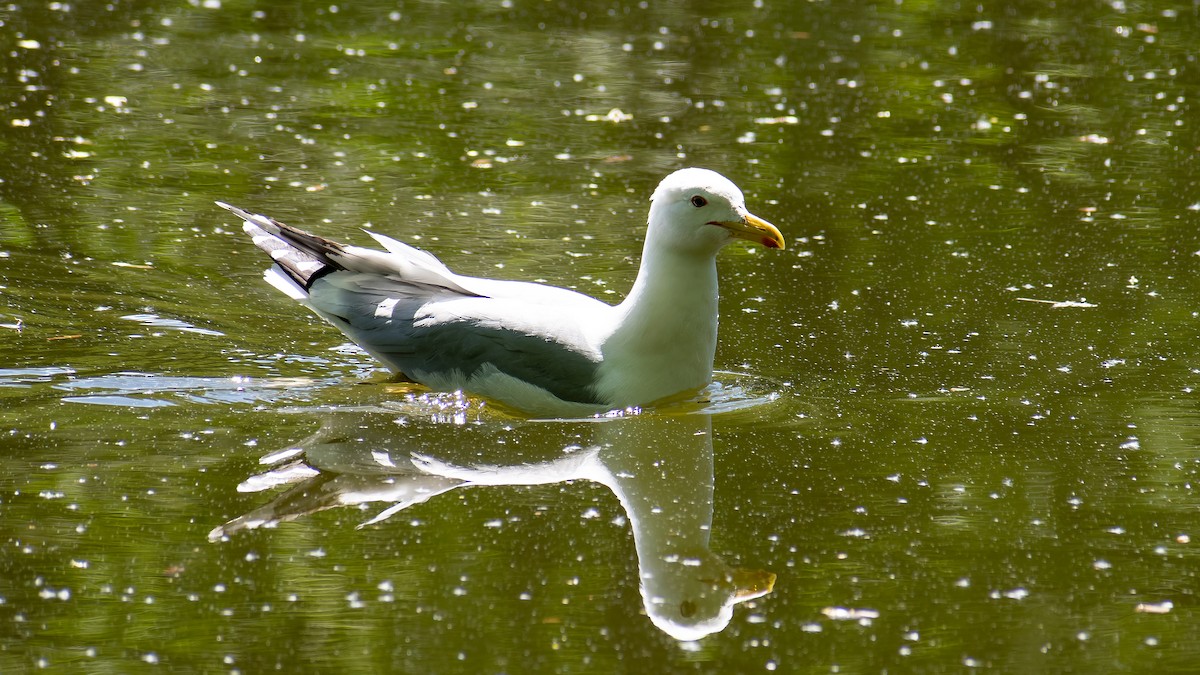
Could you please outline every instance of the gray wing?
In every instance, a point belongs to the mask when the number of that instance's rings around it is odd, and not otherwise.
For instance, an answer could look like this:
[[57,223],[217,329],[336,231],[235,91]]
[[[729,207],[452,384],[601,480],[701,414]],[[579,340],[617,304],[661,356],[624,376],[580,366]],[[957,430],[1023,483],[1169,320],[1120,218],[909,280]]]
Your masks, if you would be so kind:
[[265,275],[268,281],[290,296],[301,301],[390,368],[419,381],[433,380],[463,389],[471,377],[487,366],[546,390],[565,401],[600,404],[592,389],[600,359],[573,316],[610,309],[606,304],[573,291],[536,284],[470,278],[456,275],[430,254],[384,236],[370,233],[388,252],[340,244],[269,218],[216,202],[244,220],[243,228],[276,263]]
[[572,318],[579,308],[521,300],[521,284],[511,281],[505,298],[443,294],[412,296],[404,286],[384,277],[342,273],[328,275],[316,281],[310,291],[310,303],[357,343],[390,367],[420,381],[435,379],[463,389],[471,377],[487,366],[517,379],[539,386],[565,401],[602,405],[592,389],[601,357],[590,345],[580,327]]

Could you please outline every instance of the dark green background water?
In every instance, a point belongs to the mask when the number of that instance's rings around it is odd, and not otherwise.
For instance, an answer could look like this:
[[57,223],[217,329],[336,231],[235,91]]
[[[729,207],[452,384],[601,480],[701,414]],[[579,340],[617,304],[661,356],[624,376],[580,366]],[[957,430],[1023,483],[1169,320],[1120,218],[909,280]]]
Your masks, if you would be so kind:
[[[192,2],[12,3],[0,9],[0,668],[4,673],[39,667],[80,672],[198,671],[491,672],[1189,672],[1200,662],[1200,498],[1195,483],[1200,466],[1200,116],[1200,15],[1192,2],[540,2]],[[613,492],[592,481],[454,490],[360,530],[386,503],[331,509],[210,543],[208,532],[282,492],[238,492],[262,456],[344,423],[319,469],[330,477],[381,448],[396,456],[429,445],[466,461],[522,462],[601,442],[610,424],[521,423],[474,403],[405,392],[328,327],[260,281],[264,260],[214,198],[361,244],[363,225],[423,246],[463,273],[545,280],[617,301],[634,278],[649,192],[667,171],[690,165],[714,167],[741,185],[751,210],[778,225],[790,241],[783,253],[733,246],[722,255],[722,321],[717,367],[735,372],[730,410],[711,409],[712,552],[729,563],[778,574],[773,593],[737,607],[728,628],[696,642],[677,642],[644,616],[631,526]],[[668,424],[634,450],[671,459],[691,443]]]

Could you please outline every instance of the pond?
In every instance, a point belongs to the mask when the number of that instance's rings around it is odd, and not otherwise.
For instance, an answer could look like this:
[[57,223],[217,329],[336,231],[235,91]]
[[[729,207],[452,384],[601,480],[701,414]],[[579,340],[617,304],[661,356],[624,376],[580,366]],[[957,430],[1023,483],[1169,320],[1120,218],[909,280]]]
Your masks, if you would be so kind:
[[[1193,3],[712,2],[555,1],[290,3],[190,2],[13,3],[0,10],[4,113],[0,120],[0,538],[0,671],[449,672],[1190,672],[1200,657],[1200,490],[1200,138],[1193,106],[1200,95],[1200,12]],[[714,168],[741,186],[750,210],[780,227],[785,251],[734,243],[719,255],[721,318],[714,384],[681,402],[582,419],[534,420],[469,396],[402,383],[331,327],[262,281],[267,262],[218,199],[340,241],[372,246],[366,228],[429,250],[460,274],[547,282],[618,303],[636,276],[650,193],[665,174],[688,165]]]

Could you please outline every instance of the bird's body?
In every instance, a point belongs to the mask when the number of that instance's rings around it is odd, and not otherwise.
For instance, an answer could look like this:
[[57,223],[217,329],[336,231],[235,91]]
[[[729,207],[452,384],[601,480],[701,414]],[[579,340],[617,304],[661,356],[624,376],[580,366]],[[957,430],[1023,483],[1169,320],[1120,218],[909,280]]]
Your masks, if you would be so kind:
[[646,404],[711,382],[717,327],[716,251],[733,238],[751,239],[770,247],[783,248],[783,238],[773,226],[747,213],[739,190],[723,176],[705,169],[684,169],[666,177],[654,194],[640,272],[628,297],[615,306],[573,291],[536,283],[457,276],[432,255],[380,234],[370,233],[388,252],[339,244],[228,205],[220,204],[244,220],[244,229],[276,262],[264,275],[271,284],[327,320],[389,368],[435,390],[465,390],[533,415],[572,416]]

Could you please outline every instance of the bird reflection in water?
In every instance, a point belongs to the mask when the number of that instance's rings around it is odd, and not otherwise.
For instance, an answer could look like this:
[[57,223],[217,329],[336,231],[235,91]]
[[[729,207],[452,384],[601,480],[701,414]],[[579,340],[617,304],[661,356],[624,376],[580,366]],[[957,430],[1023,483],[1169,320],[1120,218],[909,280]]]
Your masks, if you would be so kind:
[[[464,449],[462,427],[433,424],[415,430],[413,446],[398,450],[394,430],[379,430],[377,438],[364,437],[374,425],[362,425],[362,416],[332,412],[322,429],[293,449],[262,458],[273,467],[240,483],[238,491],[253,492],[284,485],[292,486],[270,502],[213,530],[209,539],[218,541],[245,529],[274,526],[325,509],[371,503],[390,504],[362,526],[381,522],[399,511],[456,488],[471,486],[544,485],[585,478],[610,488],[624,509],[633,531],[645,611],[657,627],[678,640],[695,640],[724,629],[731,620],[734,605],[770,593],[776,576],[768,571],[732,567],[710,549],[714,483],[711,417],[705,414],[658,415],[646,414],[589,422],[550,422],[565,433],[564,442],[543,456],[531,455],[527,448],[507,460],[491,450],[480,460],[478,443]],[[521,427],[498,426],[484,432],[495,449],[531,444],[497,442],[508,435],[523,433]],[[532,423],[543,436],[548,423]],[[352,427],[351,442],[342,432]],[[592,441],[580,446],[581,437]]]

